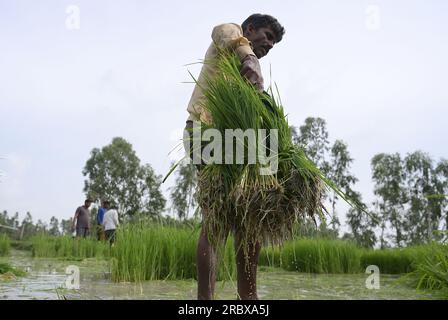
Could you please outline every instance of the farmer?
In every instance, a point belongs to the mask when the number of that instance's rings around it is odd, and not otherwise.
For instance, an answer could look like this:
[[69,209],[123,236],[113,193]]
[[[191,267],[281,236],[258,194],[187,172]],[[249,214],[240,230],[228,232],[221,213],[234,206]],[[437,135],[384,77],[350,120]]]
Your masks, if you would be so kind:
[[104,240],[105,238],[103,223],[103,219],[106,212],[109,208],[110,203],[106,200],[103,200],[101,204],[101,206],[98,210],[96,219],[97,221],[97,234],[98,240]]
[[[214,27],[211,36],[213,41],[205,54],[205,61],[212,60],[217,57],[218,51],[216,47],[230,49],[236,53],[242,63],[240,73],[261,92],[264,88],[264,83],[259,62],[261,58],[267,55],[274,45],[282,40],[284,29],[276,19],[269,15],[253,14],[244,21],[241,26],[233,23],[222,24]],[[249,256],[247,260],[240,243],[241,239],[237,230],[232,230],[235,234],[235,243],[237,266],[237,277],[238,295],[241,300],[258,299],[256,288],[256,276],[258,260],[261,245],[257,243],[250,243],[248,248]],[[198,299],[213,299],[216,276],[216,249],[210,242],[204,227],[202,227],[198,243],[197,252],[198,287]],[[211,116],[200,106],[205,100],[204,91],[207,87],[206,79],[210,79],[216,73],[214,64],[204,63],[187,109],[189,113],[185,132],[191,136],[194,121],[202,121],[206,123],[212,123]],[[191,142],[187,135],[185,146],[191,157]],[[199,171],[202,166],[198,166]]]
[[86,199],[83,206],[78,207],[76,210],[74,217],[72,226],[72,230],[75,230],[75,226],[76,228],[76,236],[85,238],[86,237],[90,234],[90,215],[89,208],[91,204],[93,201],[90,199]]
[[110,243],[111,247],[115,241],[115,233],[117,228],[119,224],[117,208],[115,205],[112,205],[110,209],[106,211],[102,223],[103,221],[103,226],[105,231],[106,239]]

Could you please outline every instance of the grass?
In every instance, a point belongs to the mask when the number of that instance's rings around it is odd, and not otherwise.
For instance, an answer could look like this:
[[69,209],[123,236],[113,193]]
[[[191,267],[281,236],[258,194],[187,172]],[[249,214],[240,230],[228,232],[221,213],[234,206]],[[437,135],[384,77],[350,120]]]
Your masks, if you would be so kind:
[[107,258],[110,254],[110,249],[107,243],[91,239],[79,239],[66,236],[60,237],[56,237],[45,235],[31,237],[30,241],[32,246],[32,253],[33,257],[49,257],[72,258],[78,259],[81,258],[92,258],[90,257]]
[[11,244],[10,240],[8,236],[2,234],[1,236],[0,234],[0,256],[5,256],[9,254],[11,246]]
[[430,244],[403,248],[376,250],[360,248],[349,242],[338,240],[312,239],[300,239],[293,241],[288,241],[281,247],[269,247],[262,250],[260,257],[260,266],[268,267],[280,267],[286,270],[311,273],[364,273],[369,264],[378,266],[381,274],[400,274],[405,276],[404,280],[417,289],[438,290],[444,298],[448,298],[448,246],[440,244]]
[[[199,230],[195,230],[187,228],[176,228],[167,226],[151,225],[127,225],[118,230],[116,243],[112,251],[112,279],[115,281],[133,281],[156,280],[163,279],[170,280],[196,278],[196,252]],[[222,261],[217,275],[218,279],[233,279],[235,276],[235,262],[231,240],[229,239],[225,248]]]
[[365,268],[370,265],[374,265],[378,266],[381,273],[390,274],[398,274],[407,273],[412,271],[416,268],[413,264],[416,258],[416,254],[421,250],[425,248],[422,247],[411,247],[407,248],[386,249],[380,250],[363,250],[361,256],[361,265]]
[[286,242],[281,249],[278,247],[271,247],[262,251],[260,258],[260,264],[281,267],[286,270],[310,273],[356,273],[360,272],[360,260],[361,250],[356,246],[349,242],[338,240],[314,239],[303,239],[299,240]]
[[413,281],[414,286],[418,289],[427,290],[437,290],[438,292],[443,298],[448,299],[448,245],[433,244],[425,246],[425,250],[419,250],[418,254],[417,254],[413,265],[415,270],[408,275]]
[[7,263],[0,263],[0,275],[5,275],[12,274],[15,276],[23,276],[27,273],[25,271],[16,268]]

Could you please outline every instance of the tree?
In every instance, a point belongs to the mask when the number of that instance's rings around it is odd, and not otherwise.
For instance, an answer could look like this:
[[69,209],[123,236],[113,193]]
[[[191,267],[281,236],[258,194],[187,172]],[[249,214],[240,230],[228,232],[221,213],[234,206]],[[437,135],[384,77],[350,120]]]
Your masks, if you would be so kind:
[[448,229],[448,160],[442,158],[437,165],[435,170],[437,177],[437,185],[436,189],[438,193],[432,196],[440,201],[440,205],[444,213],[445,217],[444,225],[445,231]]
[[30,212],[27,212],[25,217],[22,221],[21,227],[19,228],[23,228],[23,234],[24,238],[28,237],[35,234],[35,226],[33,225],[33,221],[32,216]]
[[197,205],[195,193],[197,181],[196,170],[193,164],[189,160],[184,162],[180,162],[178,166],[176,178],[174,186],[170,190],[170,197],[172,201],[172,205],[171,210],[174,211],[179,219],[185,219],[189,217],[189,214],[192,208],[196,207]]
[[70,218],[66,220],[64,219],[62,219],[60,223],[61,234],[64,235],[69,235],[73,232],[72,231],[73,218]]
[[[291,130],[292,137],[294,142],[303,147],[308,157],[319,167],[323,174],[333,181],[345,194],[349,194],[353,193],[352,187],[357,181],[356,177],[350,172],[350,166],[353,161],[349,153],[347,144],[341,140],[336,140],[330,148],[329,135],[326,127],[326,123],[324,119],[310,117],[305,120],[305,124],[299,127],[299,134],[294,126]],[[329,224],[331,227],[331,232],[338,235],[339,231],[340,223],[336,210],[336,205],[339,199],[336,193],[332,192],[329,199],[331,207],[331,220]],[[320,228],[326,233],[330,232],[326,223],[323,223]]]
[[39,219],[37,222],[35,230],[37,231],[35,232],[39,234],[43,233],[46,233],[48,228],[47,229],[47,224],[42,221]]
[[55,236],[59,236],[60,234],[59,226],[59,222],[57,218],[53,216],[50,220],[49,230],[48,230],[50,235]]
[[406,193],[404,192],[405,176],[403,169],[403,164],[400,156],[398,153],[391,155],[382,153],[374,156],[371,161],[373,174],[374,188],[374,194],[381,198],[378,202],[379,215],[382,220],[389,222],[394,233],[392,237],[393,242],[399,247],[403,246],[406,241],[405,227],[404,204],[406,201]]
[[161,192],[160,189],[162,182],[162,178],[160,175],[156,175],[152,167],[148,163],[141,168],[140,174],[141,182],[140,188],[141,192],[141,204],[142,211],[153,218],[158,217],[165,207],[166,201]]
[[417,244],[430,241],[436,239],[435,231],[439,229],[440,222],[443,216],[443,208],[446,202],[445,198],[437,196],[444,193],[444,184],[441,180],[445,165],[443,161],[435,169],[433,164],[434,162],[428,155],[420,151],[416,151],[407,155],[404,161],[406,175],[407,187],[406,193],[408,202],[406,215],[407,219],[406,227],[408,235],[408,240],[409,244]]
[[361,246],[368,248],[372,248],[375,244],[377,240],[374,229],[378,226],[379,220],[377,216],[372,213],[367,213],[367,206],[363,203],[361,194],[357,192],[350,193],[350,198],[359,205],[350,208],[347,214],[347,223],[350,227],[352,232],[353,239]]
[[132,145],[123,138],[113,138],[112,143],[100,149],[94,148],[91,152],[91,156],[87,161],[83,171],[84,176],[86,176],[84,191],[88,196],[101,199],[105,198],[114,203],[118,206],[119,212],[122,217],[129,217],[143,211],[152,215],[159,215],[162,211],[165,205],[165,200],[160,191],[160,177],[155,175],[153,170],[149,164],[141,166],[140,161],[132,147]]
[[[330,150],[331,157],[330,159],[328,176],[346,195],[355,194],[352,189],[352,185],[356,183],[358,179],[348,171],[353,160],[350,156],[347,144],[340,140],[336,140]],[[332,208],[332,219],[331,223],[334,231],[338,230],[340,223],[336,213],[336,204],[338,200],[337,194],[333,191],[330,199]]]
[[308,157],[321,169],[324,174],[327,174],[329,170],[329,164],[327,160],[327,154],[329,149],[328,133],[326,127],[326,121],[321,118],[317,118],[309,117],[305,119],[305,124],[299,127],[299,134],[297,138],[297,132],[294,130],[293,132],[296,136],[295,140],[297,141],[298,145],[304,148]]

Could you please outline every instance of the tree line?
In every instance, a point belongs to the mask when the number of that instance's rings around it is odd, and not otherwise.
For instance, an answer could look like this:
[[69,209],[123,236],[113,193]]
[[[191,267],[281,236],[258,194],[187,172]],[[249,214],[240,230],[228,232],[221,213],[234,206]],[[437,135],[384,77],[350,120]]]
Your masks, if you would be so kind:
[[19,214],[17,211],[15,214],[9,215],[7,211],[5,210],[0,213],[0,233],[6,234],[13,239],[26,239],[39,234],[44,233],[56,236],[71,234],[72,218],[58,220],[55,216],[51,217],[50,222],[47,223],[39,219],[34,223],[31,213],[27,212],[25,216],[21,221],[19,218]]

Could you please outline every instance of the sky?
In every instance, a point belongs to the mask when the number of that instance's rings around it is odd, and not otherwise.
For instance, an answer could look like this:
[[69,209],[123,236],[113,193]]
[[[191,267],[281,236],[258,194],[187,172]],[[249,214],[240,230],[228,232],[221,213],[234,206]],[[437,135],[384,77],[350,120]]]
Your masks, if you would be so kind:
[[[255,2],[227,1],[148,1],[138,0],[116,1],[43,1],[0,0],[0,210],[19,213],[22,219],[28,210],[35,220],[68,219],[84,199],[82,170],[93,148],[100,148],[119,136],[129,141],[143,163],[149,163],[159,175],[166,175],[175,156],[168,154],[180,141],[187,114],[186,108],[193,89],[188,71],[197,76],[201,65],[187,65],[202,60],[211,40],[211,31],[215,25],[228,22],[242,23],[251,13],[266,13],[275,16],[287,30],[284,38],[260,61],[266,84],[276,82],[291,125],[300,126],[307,117],[320,117],[326,120],[331,142],[338,138],[346,142],[353,159],[352,172],[360,181],[354,186],[368,203],[374,200],[370,161],[376,153],[405,153],[422,150],[436,159],[447,158],[448,72],[448,1],[403,0],[279,1],[264,0]],[[175,178],[171,176],[162,187],[166,198]],[[345,208],[339,212],[342,222]]]

